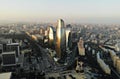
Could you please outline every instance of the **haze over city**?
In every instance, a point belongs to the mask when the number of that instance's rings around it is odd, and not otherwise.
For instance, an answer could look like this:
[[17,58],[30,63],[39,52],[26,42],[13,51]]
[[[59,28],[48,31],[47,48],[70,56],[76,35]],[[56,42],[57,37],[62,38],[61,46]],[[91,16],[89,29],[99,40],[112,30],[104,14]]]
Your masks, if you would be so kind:
[[119,2],[120,4],[120,0],[1,0],[0,5],[0,21],[3,22],[54,22],[56,19],[61,18],[65,19],[67,22],[78,23],[111,23],[109,24],[115,23],[113,24],[117,23],[118,25],[120,18],[120,10],[119,12],[120,7]]
[[0,79],[120,79],[120,0],[0,0]]

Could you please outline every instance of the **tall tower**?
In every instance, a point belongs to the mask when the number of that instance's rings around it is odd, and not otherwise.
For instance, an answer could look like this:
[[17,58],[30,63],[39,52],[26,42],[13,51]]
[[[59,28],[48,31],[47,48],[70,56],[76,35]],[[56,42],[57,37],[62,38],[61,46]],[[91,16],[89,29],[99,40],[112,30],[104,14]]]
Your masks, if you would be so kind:
[[69,40],[68,39],[72,28],[70,24],[69,24],[67,25],[66,26],[66,50],[68,47],[68,42]]
[[79,55],[84,56],[85,56],[85,53],[84,42],[81,36],[78,43],[78,47]]
[[48,38],[49,46],[52,48],[54,44],[55,39],[54,38],[54,31],[52,26],[49,26],[48,29]]
[[65,54],[66,50],[66,39],[65,30],[64,21],[61,19],[59,19],[58,22],[58,24],[56,28],[56,51],[57,55],[60,59],[64,57],[65,57],[66,53]]

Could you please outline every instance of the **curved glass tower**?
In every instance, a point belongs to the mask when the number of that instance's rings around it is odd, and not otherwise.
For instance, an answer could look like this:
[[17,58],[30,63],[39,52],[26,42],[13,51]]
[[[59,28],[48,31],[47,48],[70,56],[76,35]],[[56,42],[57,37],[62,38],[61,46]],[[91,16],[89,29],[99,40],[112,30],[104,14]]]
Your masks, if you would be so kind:
[[53,28],[54,27],[50,26],[49,25],[48,30],[49,28],[48,33],[49,31],[48,36],[49,46],[52,47],[53,47],[54,43],[54,33]]
[[61,19],[59,19],[58,22],[58,24],[56,28],[56,52],[58,57],[61,58],[65,56],[66,54],[65,55],[66,49],[66,39],[65,30],[64,21]]

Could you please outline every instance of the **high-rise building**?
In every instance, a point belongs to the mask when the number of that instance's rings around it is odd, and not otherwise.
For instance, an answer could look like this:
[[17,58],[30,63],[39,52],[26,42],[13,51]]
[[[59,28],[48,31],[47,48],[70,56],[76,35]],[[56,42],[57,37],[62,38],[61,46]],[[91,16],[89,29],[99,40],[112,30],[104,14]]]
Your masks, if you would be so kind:
[[79,55],[84,56],[85,54],[84,42],[82,38],[82,37],[79,39],[78,46]]
[[16,57],[19,57],[20,53],[20,48],[19,43],[12,43],[8,44],[3,44],[3,52],[15,51],[16,55]]
[[59,19],[58,22],[58,24],[56,28],[56,50],[57,56],[61,59],[63,57],[65,57],[66,53],[65,54],[66,50],[66,37],[65,30],[64,21],[61,19]]
[[15,51],[12,51],[8,52],[3,52],[2,55],[2,66],[11,66],[16,65],[16,55]]
[[40,35],[44,35],[45,34],[45,30],[42,25],[39,30]]
[[68,47],[68,40],[69,34],[71,30],[70,28],[66,28],[66,47]]
[[69,35],[72,29],[72,27],[69,23],[67,26],[66,24],[66,48],[68,48],[68,41]]
[[54,34],[54,30],[52,26],[49,26],[48,29],[48,38],[49,46],[52,47],[53,47],[55,38],[53,37],[55,37]]

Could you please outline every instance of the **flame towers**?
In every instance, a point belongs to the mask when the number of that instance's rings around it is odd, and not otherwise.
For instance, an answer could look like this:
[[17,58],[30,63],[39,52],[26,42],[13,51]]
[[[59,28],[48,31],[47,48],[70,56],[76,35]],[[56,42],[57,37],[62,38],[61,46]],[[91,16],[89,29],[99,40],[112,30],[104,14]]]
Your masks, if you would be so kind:
[[61,19],[59,19],[58,22],[58,24],[56,28],[56,51],[57,55],[61,60],[61,58],[65,57],[66,53],[65,55],[66,49],[66,39],[65,30],[64,21]]
[[54,31],[52,26],[49,26],[48,29],[48,38],[49,46],[52,47],[53,47],[54,43],[54,39],[55,41],[54,36]]

